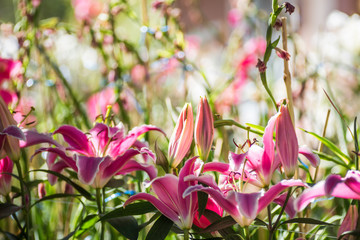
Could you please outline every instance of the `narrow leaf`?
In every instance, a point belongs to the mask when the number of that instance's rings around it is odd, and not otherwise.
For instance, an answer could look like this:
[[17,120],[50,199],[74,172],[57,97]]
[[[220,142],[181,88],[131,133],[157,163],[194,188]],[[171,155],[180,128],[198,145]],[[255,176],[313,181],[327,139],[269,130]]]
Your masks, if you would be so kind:
[[139,228],[138,224],[136,220],[133,216],[123,216],[125,217],[120,217],[108,219],[107,222],[109,222],[111,226],[115,228],[116,230],[127,238],[131,240],[137,240],[138,238]]
[[280,35],[275,41],[271,43],[271,47],[273,48],[277,47],[278,44],[280,39]]
[[320,157],[320,159],[327,161],[330,161],[342,166],[343,166],[348,169],[349,169],[349,166],[344,163],[341,159],[336,156],[332,156],[324,153],[323,152],[315,151],[316,150],[312,151]]
[[87,230],[91,228],[95,225],[98,220],[98,215],[94,214],[84,217],[86,218],[80,223],[80,225],[79,230],[76,231],[75,236],[77,238],[87,231]]
[[0,219],[7,217],[11,215],[21,209],[22,208],[18,206],[10,203],[1,203],[0,206]]
[[350,157],[349,157],[340,150],[336,145],[326,138],[324,137],[322,137],[315,133],[311,132],[305,130],[300,128],[302,130],[307,133],[311,134],[312,135],[320,141],[327,147],[338,157],[343,161],[346,165],[350,163],[351,161]]
[[155,211],[156,209],[151,203],[147,202],[143,201],[145,202],[138,202],[128,205],[125,208],[121,207],[116,209],[102,216],[99,220],[102,221],[107,220],[113,218],[124,216],[140,215],[151,212]]
[[226,228],[234,225],[238,223],[230,216],[227,216],[213,223],[209,226],[200,232],[202,233],[218,231],[218,230]]
[[224,120],[218,120],[214,121],[214,127],[217,128],[225,126],[235,126],[245,130],[249,130],[251,132],[261,136],[263,135],[263,131],[256,130],[252,129],[250,129],[247,127],[231,119],[228,119]]
[[315,219],[309,218],[295,218],[293,219],[287,220],[279,224],[280,225],[291,223],[301,223],[317,225],[321,225],[336,226],[333,224],[329,223]]
[[40,199],[31,205],[30,208],[31,208],[41,202],[48,200],[59,198],[75,197],[79,197],[82,195],[76,194],[70,194],[60,193],[58,194],[54,194],[46,196]]
[[49,170],[41,169],[31,170],[33,171],[38,171],[45,172],[49,174],[52,174],[68,183],[69,184],[73,187],[83,196],[87,199],[91,201],[95,201],[94,197],[87,191],[83,188],[77,184],[75,183],[67,177],[57,172]]
[[206,192],[198,192],[197,197],[198,195],[198,206],[199,218],[203,215],[204,211],[206,208],[207,203],[208,199],[208,194],[204,193]]
[[153,225],[146,237],[146,240],[161,240],[165,239],[168,234],[170,230],[173,225],[173,222],[169,219],[163,215],[158,218],[158,219]]
[[347,235],[358,236],[359,238],[360,234],[360,230],[354,230],[352,231],[348,231],[344,232],[339,236],[338,240],[340,240]]

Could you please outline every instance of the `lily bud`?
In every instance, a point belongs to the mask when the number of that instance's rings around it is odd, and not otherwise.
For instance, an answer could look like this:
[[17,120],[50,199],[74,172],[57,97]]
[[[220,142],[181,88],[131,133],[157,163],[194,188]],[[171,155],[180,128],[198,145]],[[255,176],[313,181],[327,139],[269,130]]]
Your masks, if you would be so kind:
[[276,149],[285,172],[286,176],[290,178],[294,175],[297,165],[297,161],[299,149],[298,144],[296,133],[287,107],[285,104],[280,107],[280,114],[277,120],[276,127]]
[[206,98],[201,98],[200,102],[198,106],[197,114],[195,124],[195,143],[201,159],[204,161],[206,161],[210,152],[214,136],[214,122],[212,112]]
[[6,158],[0,159],[0,195],[6,196],[11,190],[11,182],[12,176],[9,174],[6,173],[12,173],[13,169],[13,163],[10,159],[9,157],[4,157]]
[[170,139],[168,151],[170,162],[171,167],[174,168],[178,166],[178,165],[185,156],[189,149],[191,145],[193,137],[193,131],[194,127],[193,118],[193,113],[191,104],[186,104],[183,109],[180,115],[172,135]]
[[38,193],[39,199],[41,199],[46,196],[46,191],[44,183],[40,183],[39,185],[38,183]]
[[16,122],[13,118],[5,103],[0,96],[0,158],[5,158],[3,157],[9,156],[11,160],[16,161],[19,159],[20,155],[19,139],[25,140],[25,136],[23,132],[16,126]]

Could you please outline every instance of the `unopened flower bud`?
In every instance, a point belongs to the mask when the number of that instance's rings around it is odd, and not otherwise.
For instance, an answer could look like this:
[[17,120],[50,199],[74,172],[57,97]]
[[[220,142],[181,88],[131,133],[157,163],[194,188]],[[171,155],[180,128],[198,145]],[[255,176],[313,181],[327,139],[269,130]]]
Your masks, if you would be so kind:
[[41,199],[46,196],[46,192],[44,183],[40,183],[39,185],[38,183],[38,193],[39,199]]
[[171,167],[174,168],[178,165],[185,156],[187,152],[188,152],[192,142],[194,125],[193,120],[193,113],[191,104],[185,104],[185,105],[180,115],[172,135],[170,139],[168,151],[170,162]]
[[290,54],[286,51],[280,48],[276,47],[276,49],[275,47],[276,53],[278,56],[279,57],[287,61],[289,61],[290,57]]
[[206,98],[201,98],[198,107],[196,119],[195,124],[195,143],[199,153],[200,157],[203,161],[206,161],[208,156],[211,149],[212,144],[214,135],[214,122],[212,112],[210,107]]
[[16,126],[16,122],[12,116],[5,103],[0,96],[0,158],[5,158],[3,157],[9,156],[11,160],[16,161],[19,159],[20,155],[19,139],[25,140],[24,133]]
[[13,170],[13,163],[10,159],[9,157],[4,157],[6,158],[0,159],[0,195],[6,196],[11,190],[11,181],[12,177],[11,174]]

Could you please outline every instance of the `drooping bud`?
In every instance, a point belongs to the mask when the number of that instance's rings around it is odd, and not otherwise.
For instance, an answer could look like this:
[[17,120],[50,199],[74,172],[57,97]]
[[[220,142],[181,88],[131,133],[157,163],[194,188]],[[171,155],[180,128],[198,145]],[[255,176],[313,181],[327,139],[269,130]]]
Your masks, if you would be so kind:
[[169,158],[171,167],[176,168],[177,166],[185,156],[189,149],[191,145],[193,137],[194,126],[193,119],[193,113],[191,104],[185,104],[185,105],[180,115],[172,135],[170,139],[168,151]]
[[10,174],[12,173],[13,169],[13,163],[10,159],[9,157],[4,157],[6,158],[0,159],[0,195],[6,196],[11,190],[11,181],[12,177]]
[[286,105],[281,105],[280,110],[280,114],[277,120],[276,127],[276,149],[284,170],[287,177],[290,178],[294,175],[297,165],[297,161],[299,149],[298,144],[296,133],[287,107]]
[[277,56],[287,61],[289,61],[290,57],[290,54],[286,51],[280,48],[277,47],[275,48]]
[[295,7],[291,4],[288,2],[286,2],[284,3],[285,7],[285,13],[288,12],[289,12],[289,16],[290,15],[295,11]]
[[201,159],[204,161],[206,161],[210,152],[214,136],[214,124],[213,115],[210,107],[206,98],[201,98],[198,107],[196,119],[195,124],[195,143]]
[[3,157],[9,156],[11,160],[16,161],[19,159],[20,155],[19,139],[25,140],[25,136],[23,132],[16,126],[16,122],[13,118],[5,103],[0,96],[0,158],[5,158]]
[[265,72],[267,68],[265,63],[259,59],[258,60],[256,67],[258,68],[258,69],[260,73],[264,73]]
[[41,199],[46,196],[46,191],[44,183],[40,183],[39,185],[38,183],[38,193],[39,199]]

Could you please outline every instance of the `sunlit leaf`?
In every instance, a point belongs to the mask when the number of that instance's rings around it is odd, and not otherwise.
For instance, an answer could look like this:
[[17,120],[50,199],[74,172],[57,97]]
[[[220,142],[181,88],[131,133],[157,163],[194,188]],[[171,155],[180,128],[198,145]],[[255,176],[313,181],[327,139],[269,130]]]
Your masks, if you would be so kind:
[[158,219],[153,225],[146,237],[146,240],[161,240],[165,239],[168,234],[170,230],[173,225],[173,222],[169,219],[163,215],[161,215]]

